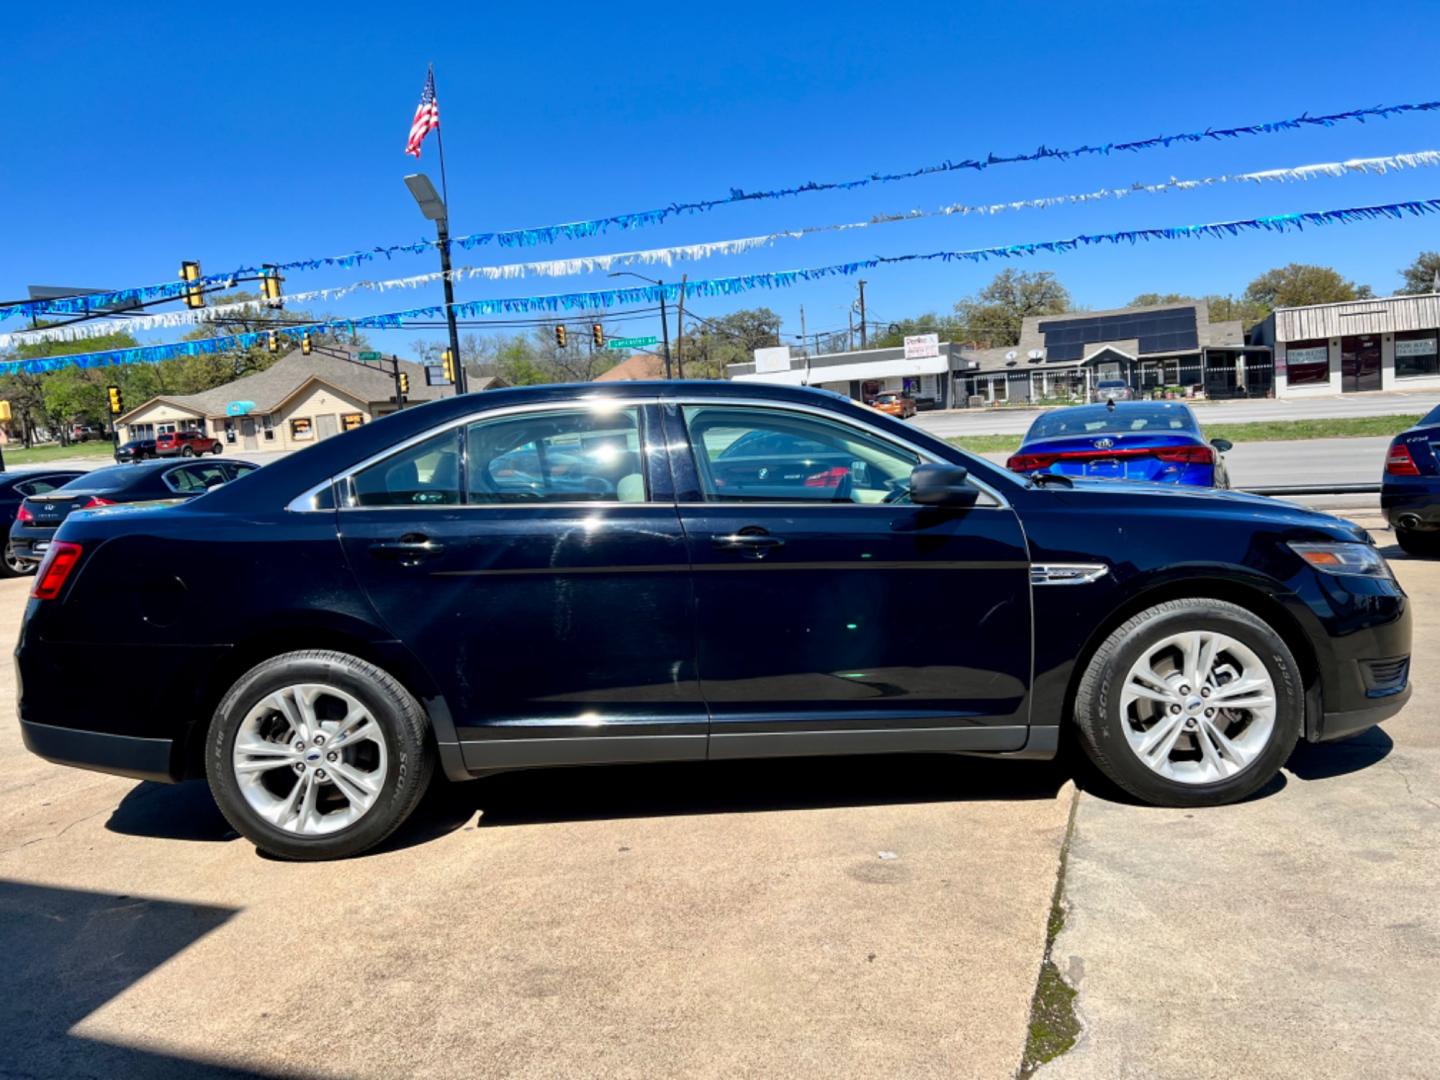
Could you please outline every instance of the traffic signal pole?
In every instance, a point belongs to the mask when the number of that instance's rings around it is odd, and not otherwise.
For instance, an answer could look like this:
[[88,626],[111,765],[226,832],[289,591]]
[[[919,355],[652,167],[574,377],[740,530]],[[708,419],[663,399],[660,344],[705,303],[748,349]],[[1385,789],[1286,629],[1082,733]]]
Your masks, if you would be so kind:
[[392,354],[391,360],[397,412],[404,408],[404,401],[401,390],[400,367],[397,355]]
[[448,222],[446,218],[438,218],[436,222],[443,280],[443,286],[450,347],[454,359],[455,375],[454,382],[456,395],[460,395],[466,393],[466,384],[458,337],[451,272],[450,243],[448,231]]

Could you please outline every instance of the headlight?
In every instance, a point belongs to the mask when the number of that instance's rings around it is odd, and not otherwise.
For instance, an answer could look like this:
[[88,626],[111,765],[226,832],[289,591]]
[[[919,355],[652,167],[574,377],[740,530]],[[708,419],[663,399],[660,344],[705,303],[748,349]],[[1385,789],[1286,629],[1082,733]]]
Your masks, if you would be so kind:
[[1387,562],[1375,547],[1365,543],[1353,542],[1337,542],[1333,543],[1292,543],[1287,545],[1311,566],[1318,570],[1331,574],[1382,577],[1393,577]]

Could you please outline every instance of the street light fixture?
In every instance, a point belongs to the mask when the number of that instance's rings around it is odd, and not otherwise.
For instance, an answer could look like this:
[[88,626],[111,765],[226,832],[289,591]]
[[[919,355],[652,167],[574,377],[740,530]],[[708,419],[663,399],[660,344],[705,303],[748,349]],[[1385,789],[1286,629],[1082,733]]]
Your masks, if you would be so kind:
[[665,379],[672,379],[671,358],[668,330],[668,319],[663,281],[647,277],[634,272],[622,271],[620,272],[611,272],[608,276],[612,278],[620,276],[630,276],[658,286],[660,290],[660,303],[662,323],[663,354],[665,369]]
[[455,359],[454,392],[458,395],[466,392],[465,375],[459,347],[451,272],[447,211],[445,203],[426,174],[412,174],[404,177],[405,184],[416,201],[424,217],[435,222],[442,271],[446,316],[451,354]]

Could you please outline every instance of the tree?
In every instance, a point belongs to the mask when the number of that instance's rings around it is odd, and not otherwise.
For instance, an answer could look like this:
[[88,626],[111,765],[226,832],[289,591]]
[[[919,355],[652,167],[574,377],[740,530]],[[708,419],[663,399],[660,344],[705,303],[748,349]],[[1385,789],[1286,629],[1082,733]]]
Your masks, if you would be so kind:
[[1436,283],[1440,278],[1440,252],[1421,252],[1411,265],[1401,270],[1404,283],[1398,291],[1401,294],[1424,294],[1438,291]]
[[1196,298],[1182,294],[1174,293],[1167,293],[1163,294],[1151,292],[1141,294],[1133,299],[1128,306],[1133,307],[1152,307],[1187,304],[1196,302]]
[[965,338],[995,346],[1018,344],[1023,319],[1029,316],[1058,314],[1072,309],[1070,295],[1053,273],[1046,271],[1030,272],[1007,269],[999,274],[974,297],[959,301],[954,307]]
[[[68,441],[69,424],[77,420],[103,424],[108,412],[106,385],[124,386],[132,369],[126,367],[81,369],[70,366],[56,371],[39,374],[20,373],[0,377],[0,397],[10,401],[15,423],[21,427],[26,444],[30,445],[36,427],[58,432],[61,441]],[[44,341],[18,345],[6,359],[12,361],[38,360],[75,354],[137,347],[138,343],[130,333],[122,331],[104,336],[68,341]],[[40,327],[54,324],[41,322]]]
[[969,339],[961,320],[955,316],[942,316],[935,313],[928,313],[890,324],[880,333],[871,333],[867,344],[872,348],[890,348],[903,346],[905,337],[933,333],[938,334],[942,340],[965,341]]
[[1344,278],[1333,268],[1315,265],[1294,263],[1268,271],[1251,281],[1244,294],[1243,300],[1260,312],[1261,318],[1275,308],[1311,305],[1361,299],[1374,295],[1368,286],[1356,284]]
[[698,317],[685,328],[682,359],[684,374],[686,378],[724,379],[726,365],[753,362],[755,349],[779,345],[780,316],[770,309],[763,307],[754,309],[744,309],[715,319]]

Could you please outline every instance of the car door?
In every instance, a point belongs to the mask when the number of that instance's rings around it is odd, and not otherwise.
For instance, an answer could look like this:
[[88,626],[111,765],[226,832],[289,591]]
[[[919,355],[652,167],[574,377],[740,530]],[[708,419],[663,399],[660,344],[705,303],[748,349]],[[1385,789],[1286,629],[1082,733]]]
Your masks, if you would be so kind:
[[978,488],[973,508],[937,508],[912,505],[907,499],[909,471],[926,457],[886,433],[823,409],[711,401],[666,408],[672,449],[689,445],[691,454],[672,452],[678,501],[695,577],[699,678],[712,718],[711,757],[897,750],[1011,750],[1025,744],[1031,671],[1031,618],[1028,556],[1018,518],[996,493]]
[[704,757],[708,723],[694,665],[693,608],[687,552],[673,498],[666,449],[653,432],[659,416],[652,405],[596,403],[503,409],[429,435],[357,470],[342,481],[338,519],[348,563],[383,622],[430,669],[454,716],[466,764],[471,768]]

